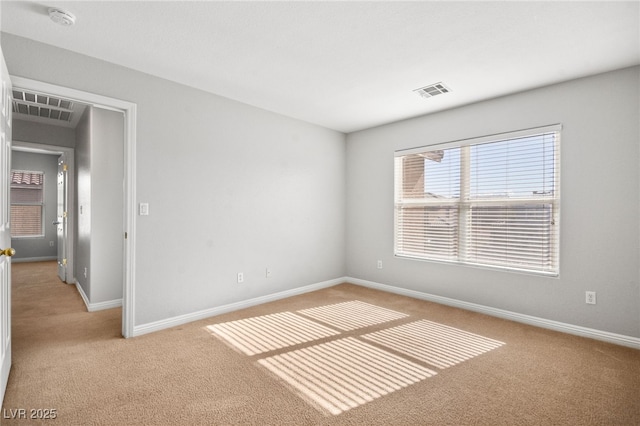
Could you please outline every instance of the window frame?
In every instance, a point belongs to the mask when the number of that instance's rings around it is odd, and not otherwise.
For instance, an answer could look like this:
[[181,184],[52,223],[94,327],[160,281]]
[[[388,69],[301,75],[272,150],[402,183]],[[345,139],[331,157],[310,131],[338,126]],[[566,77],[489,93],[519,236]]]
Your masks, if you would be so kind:
[[[560,168],[561,124],[552,125],[423,146],[395,151],[394,170],[394,256],[400,258],[475,267],[480,268],[554,277],[558,277],[560,272]],[[472,168],[470,151],[472,146],[528,138],[555,133],[553,160],[553,190],[551,196],[509,197],[496,197],[481,199],[470,199],[471,180],[469,176]],[[513,261],[498,263],[485,261],[477,262],[469,259],[468,252],[470,248],[468,227],[472,225],[472,210],[479,207],[510,206],[526,207],[535,205],[541,206],[543,211],[549,204],[551,234],[545,234],[549,240],[552,267],[548,269],[518,266]],[[408,206],[419,207],[447,208],[454,207],[454,213],[457,218],[454,245],[455,255],[428,255],[426,248],[422,254],[399,249],[401,211]],[[458,196],[450,198],[418,198],[402,197],[407,187],[404,165],[401,160],[413,154],[423,154],[460,147]],[[424,231],[430,230],[437,234],[435,227],[427,228],[425,225]],[[424,216],[418,220],[429,220],[425,208]],[[418,241],[427,241],[425,237]],[[427,193],[423,187],[423,194]]]
[[[10,212],[14,206],[36,206],[40,207],[40,233],[36,234],[18,235],[13,235],[14,226],[11,226],[11,239],[44,239],[46,230],[45,226],[46,216],[45,206],[46,194],[46,176],[44,171],[32,170],[25,170],[11,169],[11,175],[15,172],[21,173],[40,174],[42,177],[42,182],[40,190],[41,192],[41,202],[12,202],[10,193]],[[14,190],[14,185],[10,179],[10,191]],[[10,220],[13,221],[13,212],[10,217]]]

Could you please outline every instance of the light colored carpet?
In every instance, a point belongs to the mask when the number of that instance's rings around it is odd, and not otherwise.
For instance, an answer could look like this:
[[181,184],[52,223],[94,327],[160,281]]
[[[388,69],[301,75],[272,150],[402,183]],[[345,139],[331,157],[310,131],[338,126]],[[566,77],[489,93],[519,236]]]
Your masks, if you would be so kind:
[[[57,281],[55,263],[13,264],[13,364],[0,422],[4,425],[52,424],[67,425],[362,425],[640,425],[640,351],[498,319],[471,312],[346,284],[246,309],[127,340],[120,338],[120,308],[88,313],[75,288]],[[6,418],[19,409],[54,409],[58,418],[42,422]]]

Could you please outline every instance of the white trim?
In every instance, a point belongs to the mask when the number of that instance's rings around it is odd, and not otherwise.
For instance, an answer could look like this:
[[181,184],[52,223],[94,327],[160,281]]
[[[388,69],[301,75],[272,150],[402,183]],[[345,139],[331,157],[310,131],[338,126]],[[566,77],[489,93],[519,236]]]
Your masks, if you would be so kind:
[[67,147],[56,145],[51,145],[18,140],[12,140],[12,150],[15,151],[44,154],[47,155],[59,155],[73,153],[75,149],[71,147]]
[[84,303],[87,308],[88,311],[90,303],[89,300],[77,279],[73,281],[75,282],[74,283],[76,288],[84,302]]
[[185,324],[191,322],[273,301],[314,291],[344,283],[348,283],[409,297],[467,310],[534,326],[611,343],[636,349],[640,349],[640,338],[613,333],[541,318],[459,300],[392,286],[371,281],[348,277],[343,277],[294,289],[237,302],[217,307],[153,322],[134,327],[132,337],[138,336]]
[[136,149],[136,125],[137,107],[135,103],[83,91],[16,76],[10,76],[14,87],[36,91],[43,94],[61,97],[92,105],[100,108],[124,112],[125,122],[124,147],[124,231],[128,236],[123,241],[124,277],[122,307],[122,334],[125,338],[133,336],[134,327],[135,287],[135,227],[136,217],[135,213]]
[[459,300],[392,286],[375,282],[349,277],[345,277],[345,281],[351,283],[358,285],[418,299],[425,300],[445,305],[481,313],[500,318],[561,332],[608,342],[623,346],[640,349],[640,338],[613,333],[536,317]]
[[134,327],[134,331],[133,336],[138,336],[195,321],[238,310],[306,293],[334,286],[345,282],[345,278],[338,278],[331,280],[325,281],[293,289],[254,298],[225,305],[203,310],[189,314],[182,315],[153,322]]
[[96,311],[122,307],[122,299],[117,299],[109,301],[94,303],[90,304],[87,308],[90,312],[94,312]]
[[44,257],[40,257],[18,258],[12,258],[11,261],[13,263],[23,263],[32,262],[51,261],[55,261],[57,260],[57,256],[42,256]]
[[109,301],[94,303],[90,303],[85,293],[80,284],[76,279],[74,282],[75,286],[82,298],[88,311],[91,312],[108,309],[122,307],[122,299],[118,299]]
[[124,225],[126,236],[123,250],[124,266],[122,310],[122,334],[124,338],[134,337],[135,317],[135,299],[136,231],[136,164],[137,105],[131,103],[125,114],[126,127],[125,132],[124,163],[124,185],[125,189],[124,210]]

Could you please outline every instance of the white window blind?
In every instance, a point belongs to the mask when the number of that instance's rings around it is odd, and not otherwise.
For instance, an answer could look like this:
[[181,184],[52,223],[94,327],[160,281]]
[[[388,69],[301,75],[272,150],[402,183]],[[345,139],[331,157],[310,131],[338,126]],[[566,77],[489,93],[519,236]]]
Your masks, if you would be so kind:
[[44,198],[44,172],[22,171],[14,171],[11,172],[11,188],[10,192],[11,206],[11,237],[38,237],[44,235],[43,222]]
[[557,275],[559,270],[559,161],[560,125],[428,147],[396,152],[395,167],[395,254],[399,256],[486,266]]

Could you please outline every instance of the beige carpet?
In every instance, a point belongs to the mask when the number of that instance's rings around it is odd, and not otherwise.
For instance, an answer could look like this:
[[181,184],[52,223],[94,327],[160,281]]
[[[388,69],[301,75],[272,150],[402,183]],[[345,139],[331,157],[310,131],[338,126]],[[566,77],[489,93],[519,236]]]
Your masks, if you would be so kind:
[[[229,424],[292,425],[528,425],[567,424],[640,425],[640,351],[519,324],[453,308],[345,284],[127,340],[120,338],[120,308],[88,313],[75,288],[57,281],[55,263],[13,264],[13,365],[0,421],[4,424],[117,425],[225,425]],[[13,417],[22,410],[55,410],[56,419],[38,421]]]

